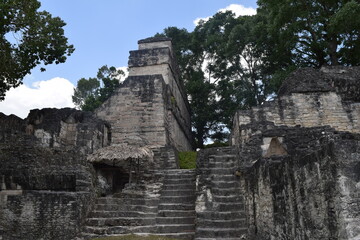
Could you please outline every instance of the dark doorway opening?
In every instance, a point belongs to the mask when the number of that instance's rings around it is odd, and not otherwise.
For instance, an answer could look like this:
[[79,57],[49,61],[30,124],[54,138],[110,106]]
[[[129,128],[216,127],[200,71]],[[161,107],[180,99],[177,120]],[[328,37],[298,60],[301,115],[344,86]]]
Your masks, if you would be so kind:
[[110,166],[106,164],[100,163],[95,163],[94,166],[96,170],[97,175],[103,179],[105,179],[106,183],[108,186],[108,188],[105,193],[102,193],[102,195],[111,195],[115,193],[120,193],[125,186],[129,181],[129,173],[124,169],[120,167]]

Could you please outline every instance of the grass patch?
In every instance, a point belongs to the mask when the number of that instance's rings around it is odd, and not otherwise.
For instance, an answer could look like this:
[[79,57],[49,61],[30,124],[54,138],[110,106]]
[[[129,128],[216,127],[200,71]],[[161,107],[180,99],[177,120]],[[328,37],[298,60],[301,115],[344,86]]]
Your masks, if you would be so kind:
[[178,239],[153,235],[145,236],[131,235],[128,235],[124,236],[108,237],[104,237],[93,239],[94,240],[176,240]]
[[196,167],[197,152],[193,151],[188,151],[184,152],[179,152],[179,164],[181,169],[195,169]]

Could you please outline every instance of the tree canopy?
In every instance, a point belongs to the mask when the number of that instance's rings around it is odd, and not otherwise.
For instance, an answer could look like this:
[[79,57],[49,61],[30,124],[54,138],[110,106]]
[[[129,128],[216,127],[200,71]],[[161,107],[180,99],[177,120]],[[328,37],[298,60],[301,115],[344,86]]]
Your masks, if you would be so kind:
[[192,32],[174,27],[168,27],[162,33],[158,34],[172,38],[175,52],[180,66],[182,80],[184,81],[192,110],[192,119],[193,129],[198,147],[202,147],[206,138],[211,138],[215,141],[225,141],[227,136],[226,129],[231,128],[233,115],[237,109],[247,109],[260,104],[275,95],[282,81],[289,73],[297,68],[307,66],[318,68],[324,65],[344,65],[348,66],[360,64],[360,0],[305,0],[301,1],[289,0],[259,0],[257,14],[252,16],[242,16],[236,17],[232,12],[223,12],[217,13],[206,21],[201,21]]
[[360,1],[356,0],[305,0],[299,1],[291,0],[280,0],[276,1],[266,0],[259,0],[259,13],[267,18],[269,33],[276,40],[273,47],[285,50],[284,52],[291,55],[293,63],[299,66],[303,66],[320,67],[324,65],[360,65],[360,43],[359,39],[360,29]]
[[[73,45],[68,45],[68,40],[64,35],[64,30],[63,28],[66,24],[58,17],[53,17],[48,11],[37,11],[40,7],[40,2],[36,0],[1,0],[0,3],[0,93],[0,100],[3,100],[7,91],[12,87],[17,87],[22,83],[22,79],[35,67],[41,64],[47,65],[53,63],[57,64],[65,62],[68,56],[72,54],[74,50]],[[41,68],[42,72],[46,69]]]
[[93,111],[109,98],[111,95],[120,84],[121,77],[124,76],[124,72],[121,70],[114,67],[109,67],[105,65],[98,69],[97,78],[82,78],[78,81],[77,86],[74,90],[74,95],[71,97],[75,105],[82,110],[87,111]]

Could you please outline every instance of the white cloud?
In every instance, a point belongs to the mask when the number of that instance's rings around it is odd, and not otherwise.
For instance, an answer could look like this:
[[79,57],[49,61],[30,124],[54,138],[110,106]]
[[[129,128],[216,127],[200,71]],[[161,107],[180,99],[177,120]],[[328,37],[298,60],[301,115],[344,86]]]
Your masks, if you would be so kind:
[[[248,8],[242,5],[238,4],[232,4],[226,7],[227,8],[220,9],[216,12],[221,12],[232,11],[235,15],[236,17],[240,16],[249,15],[255,15],[256,13],[256,9],[250,7]],[[200,18],[195,19],[193,22],[196,27],[199,24],[200,20],[207,21],[211,18],[209,15],[208,17]]]
[[123,76],[121,76],[120,82],[122,82],[127,78],[129,74],[128,67],[126,66],[122,66],[124,67],[117,67],[117,70],[122,70],[123,71],[125,75]]
[[5,100],[0,103],[0,111],[8,115],[10,114],[14,114],[22,118],[26,117],[31,109],[40,108],[38,109],[50,107],[53,108],[74,107],[72,100],[73,91],[75,86],[67,79],[57,77],[46,81],[40,81],[32,83],[32,88],[25,85],[22,85],[16,88],[9,90],[6,94]]

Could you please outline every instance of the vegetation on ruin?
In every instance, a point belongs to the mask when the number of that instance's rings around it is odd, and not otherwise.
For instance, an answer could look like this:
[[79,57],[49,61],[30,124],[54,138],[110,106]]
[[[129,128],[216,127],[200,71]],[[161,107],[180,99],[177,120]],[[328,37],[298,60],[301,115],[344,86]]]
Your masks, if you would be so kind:
[[[325,1],[321,0],[287,1],[258,0],[257,14],[252,16],[241,16],[237,17],[231,12],[220,12],[205,21],[201,21],[192,32],[174,27],[169,27],[154,36],[164,36],[172,38],[174,50],[177,57],[181,74],[190,102],[192,127],[197,147],[204,148],[204,144],[209,138],[218,143],[227,142],[229,129],[232,129],[232,119],[236,110],[240,109],[245,110],[261,104],[275,96],[283,80],[294,70],[300,67],[312,67],[319,68],[325,65],[340,65],[351,66],[360,64],[360,43],[359,39],[360,31],[360,0],[339,0]],[[91,110],[100,105],[104,98],[100,98],[98,92],[88,94],[86,90],[80,103],[73,101],[84,110]],[[78,89],[85,80],[81,79],[78,84]],[[87,83],[91,85],[92,80],[88,78]],[[93,81],[98,89],[99,82]],[[109,87],[104,84],[104,90]]]
[[257,14],[253,16],[236,16],[230,12],[219,12],[206,21],[201,21],[192,32],[174,27],[169,27],[155,36],[164,36],[172,38],[175,51],[179,63],[183,81],[189,96],[192,113],[192,124],[198,148],[202,148],[206,139],[210,138],[218,142],[226,142],[228,129],[232,128],[232,118],[236,109],[249,109],[253,106],[260,105],[276,93],[282,81],[290,72],[300,67],[312,67],[319,68],[325,65],[343,65],[348,66],[360,64],[360,43],[359,39],[360,29],[360,0],[338,0],[330,1],[314,0],[297,1],[293,0],[285,1],[259,0]]
[[176,240],[178,239],[153,235],[145,236],[131,235],[127,235],[125,236],[107,237],[93,239],[96,240]]
[[74,90],[74,95],[71,97],[75,105],[82,110],[87,111],[93,111],[109,98],[115,90],[120,84],[121,77],[124,76],[124,72],[121,70],[114,67],[109,67],[105,65],[98,69],[98,72],[96,78],[82,78],[78,81],[77,86]]
[[181,169],[195,169],[196,167],[197,152],[195,151],[187,151],[183,152],[179,152],[179,164]]
[[[13,87],[17,87],[22,84],[22,80],[32,69],[41,64],[46,65],[55,63],[56,64],[62,63],[66,61],[67,57],[73,53],[74,49],[73,45],[68,44],[68,40],[64,35],[64,27],[66,24],[58,17],[53,17],[48,11],[38,11],[41,5],[39,1],[35,0],[11,0],[0,2],[0,68],[0,100],[3,100],[7,91]],[[40,69],[45,72],[45,67]]]

